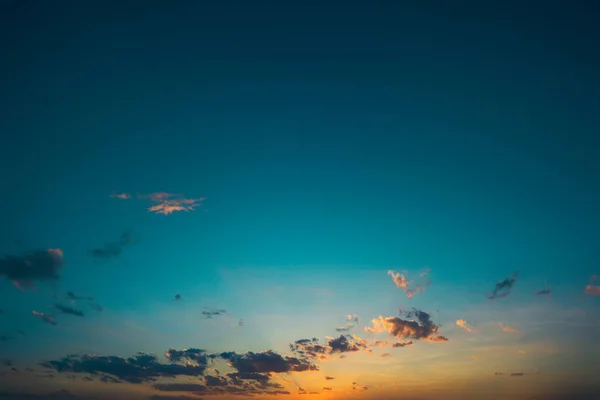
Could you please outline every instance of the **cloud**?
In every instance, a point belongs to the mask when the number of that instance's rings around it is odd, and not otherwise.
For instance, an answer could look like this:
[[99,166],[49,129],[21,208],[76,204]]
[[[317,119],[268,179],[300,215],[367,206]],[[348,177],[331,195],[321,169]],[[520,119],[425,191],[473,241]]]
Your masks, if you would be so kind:
[[322,387],[322,390],[330,391],[333,389],[330,387]]
[[551,290],[549,289],[542,289],[544,290],[540,290],[535,293],[535,295],[549,295],[551,294]]
[[460,319],[455,322],[456,326],[460,327],[461,328],[466,332],[472,333],[473,331],[472,327],[468,324],[466,320]]
[[59,249],[42,250],[34,251],[29,254],[22,257],[8,256],[0,260],[0,276],[4,276],[14,284],[17,288],[22,289],[34,286],[36,281],[51,281],[59,279],[58,271],[64,266],[63,255],[63,251]]
[[120,193],[112,192],[109,196],[112,198],[116,198],[125,200],[127,199],[131,199],[132,196],[128,193]]
[[343,334],[336,338],[326,338],[327,342],[326,344],[321,344],[317,338],[309,339],[300,339],[289,345],[292,351],[304,357],[313,358],[326,359],[325,355],[331,355],[337,353],[342,353],[357,352],[368,347],[366,341],[355,335],[353,336]]
[[360,319],[358,315],[356,314],[349,314],[347,317],[347,321],[349,321],[353,322],[357,324],[360,324]]
[[518,330],[503,324],[503,323],[500,322],[499,325],[502,329],[503,332],[508,333],[519,333],[519,331]]
[[379,357],[385,358],[390,356],[390,354],[389,353],[385,353],[383,354]]
[[328,380],[334,380],[335,378],[336,377],[326,376],[325,375],[325,379]]
[[94,258],[101,259],[106,259],[115,258],[121,255],[124,247],[128,246],[132,241],[131,234],[128,232],[124,232],[121,236],[118,242],[107,243],[101,248],[96,248],[91,250],[90,253]]
[[160,377],[191,376],[202,376],[206,368],[206,364],[201,362],[181,364],[174,363],[168,364],[159,363],[155,355],[140,353],[132,357],[126,358],[114,356],[98,356],[93,354],[83,355],[69,355],[59,360],[47,361],[39,364],[43,367],[54,370],[59,373],[82,373],[99,376],[101,381],[105,381],[117,383],[122,382],[137,384],[145,382],[154,382]]
[[46,323],[50,324],[51,325],[56,325],[57,323],[54,318],[53,316],[45,314],[41,312],[38,312],[34,310],[32,313],[35,317],[37,317],[41,319]]
[[584,293],[588,295],[595,296],[600,296],[600,286],[594,284],[597,279],[597,275],[593,275],[590,280],[590,282],[585,288],[585,289]]
[[510,276],[501,281],[497,282],[492,293],[486,297],[490,299],[501,298],[508,296],[511,292],[512,288],[516,282],[518,275],[517,271]]
[[430,284],[429,276],[429,270],[428,268],[419,274],[419,282],[411,282],[408,278],[406,272],[402,273],[391,270],[388,271],[388,275],[392,277],[392,279],[396,286],[404,291],[409,299],[412,299],[413,296],[418,293],[424,292]]
[[195,210],[197,206],[201,205],[201,202],[205,200],[204,198],[188,198],[184,197],[180,194],[176,194],[164,192],[158,192],[145,195],[138,194],[138,198],[147,198],[154,204],[147,209],[147,211],[158,214],[168,215],[178,211],[183,211],[187,212]]
[[227,311],[223,309],[207,309],[209,310],[202,311],[202,315],[209,319],[213,318],[215,316],[219,316],[226,313]]
[[218,357],[230,361],[230,366],[234,368],[240,373],[281,373],[294,372],[315,371],[319,369],[316,366],[307,360],[286,356],[282,356],[271,350],[260,353],[248,352],[242,355],[235,352],[228,352],[220,353]]
[[178,301],[182,299],[182,296],[179,294],[177,294],[174,296],[174,300]]
[[85,315],[83,312],[70,307],[64,306],[60,304],[55,304],[54,308],[58,309],[60,311],[65,314],[76,315],[74,316],[84,317]]
[[351,323],[348,323],[346,327],[340,327],[336,328],[336,331],[339,332],[346,332],[352,329],[355,326]]
[[387,317],[380,316],[372,321],[373,326],[364,328],[366,332],[376,333],[385,331],[398,339],[409,339],[426,340],[434,342],[438,342],[447,341],[447,338],[438,334],[439,326],[432,321],[431,317],[428,313],[415,309],[415,310],[404,314],[408,318],[415,318],[411,320],[403,319],[396,317]]
[[68,299],[73,302],[78,300],[82,300],[93,301],[94,299],[93,297],[79,296],[75,295],[74,293],[69,291],[67,294],[67,299]]

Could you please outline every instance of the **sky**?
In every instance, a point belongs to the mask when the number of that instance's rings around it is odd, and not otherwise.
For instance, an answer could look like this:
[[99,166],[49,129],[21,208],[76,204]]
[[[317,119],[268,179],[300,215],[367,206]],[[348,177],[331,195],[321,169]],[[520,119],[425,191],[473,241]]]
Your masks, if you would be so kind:
[[600,218],[600,74],[598,5],[591,1],[502,2],[302,1],[27,1],[1,0],[0,5],[0,73],[3,77],[0,103],[0,399],[169,400],[263,398],[301,399],[412,400],[456,399],[579,400],[600,398],[600,251],[598,229]]

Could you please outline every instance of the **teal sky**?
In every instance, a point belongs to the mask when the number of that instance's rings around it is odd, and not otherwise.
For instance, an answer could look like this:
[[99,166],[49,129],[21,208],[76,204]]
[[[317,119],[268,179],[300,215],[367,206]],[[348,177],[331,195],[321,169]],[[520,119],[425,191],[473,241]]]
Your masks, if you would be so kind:
[[[82,399],[150,398],[167,400],[167,396],[239,398],[239,394],[296,398],[304,389],[318,399],[442,399],[589,399],[598,398],[599,320],[599,265],[600,143],[597,5],[592,2],[467,2],[461,7],[444,2],[224,1],[24,2],[0,0],[0,73],[4,78],[0,98],[0,222],[0,254],[26,258],[32,251],[60,248],[65,256],[59,279],[47,283],[31,272],[35,287],[14,287],[6,258],[0,259],[0,345],[0,357],[14,364],[0,366],[0,399],[67,390]],[[162,354],[169,349],[201,348],[210,354],[272,351],[312,363],[320,370],[282,374],[265,370],[280,387],[244,393],[160,390],[162,382],[208,382],[206,376],[226,376],[225,357],[213,359],[219,372],[142,382],[102,383],[102,373],[70,375],[38,364],[74,353],[129,357],[140,351],[157,355],[159,363],[171,363]],[[380,316],[415,320],[416,316],[397,313],[415,308],[427,312],[448,342],[432,342],[435,335],[412,337],[413,344],[400,348],[374,346],[373,339],[395,341],[402,336],[364,331]],[[305,359],[288,347],[298,339],[334,337],[356,334],[360,349],[330,360]],[[161,215],[147,209],[161,203],[142,196],[162,192],[179,194],[178,199],[202,199],[194,210]],[[428,267],[430,283],[410,299],[387,272],[403,270],[412,287]],[[125,231],[131,239],[114,258],[98,259],[91,250],[119,241]],[[488,299],[496,284],[518,271],[507,296]],[[67,301],[67,292],[93,297],[103,312],[93,310],[87,300]],[[83,311],[86,317],[60,313],[56,303]],[[55,326],[31,315],[33,310],[54,316]],[[201,312],[227,310],[208,319]],[[466,319],[472,333],[456,325]],[[17,267],[26,274],[31,265],[24,262]],[[357,313],[360,325],[345,318]],[[335,331],[353,322],[350,331]]]

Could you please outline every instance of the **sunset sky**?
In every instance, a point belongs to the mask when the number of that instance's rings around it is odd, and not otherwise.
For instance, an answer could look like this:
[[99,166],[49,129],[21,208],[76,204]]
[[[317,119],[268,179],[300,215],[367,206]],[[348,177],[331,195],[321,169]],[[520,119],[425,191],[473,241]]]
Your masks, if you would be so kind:
[[502,2],[498,1],[243,1],[36,1],[0,0],[0,182],[0,399],[85,400],[295,399],[418,400],[591,400],[600,398],[600,121],[599,6],[591,1]]

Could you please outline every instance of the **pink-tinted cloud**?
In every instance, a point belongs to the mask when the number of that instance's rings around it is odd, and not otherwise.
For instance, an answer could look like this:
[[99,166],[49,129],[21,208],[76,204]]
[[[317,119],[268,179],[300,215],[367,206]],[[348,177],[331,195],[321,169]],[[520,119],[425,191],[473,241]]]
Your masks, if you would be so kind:
[[35,317],[42,319],[45,323],[47,323],[51,325],[55,325],[57,324],[53,316],[45,314],[41,312],[38,312],[34,310],[32,313]]
[[590,284],[585,287],[585,294],[593,296],[600,296],[600,286],[594,284],[599,276],[593,275],[590,280]]
[[457,326],[461,328],[466,332],[472,333],[473,332],[473,328],[468,324],[466,320],[460,319],[455,322],[456,326]]
[[127,199],[131,199],[132,196],[128,193],[118,193],[114,192],[110,194],[110,197],[115,198],[126,200]]
[[502,329],[503,332],[508,333],[519,333],[519,331],[518,330],[508,326],[501,323],[499,323],[499,325]]
[[429,269],[425,269],[424,271],[419,274],[419,278],[415,281],[409,280],[406,272],[403,273],[392,270],[388,270],[388,275],[391,276],[393,281],[399,289],[403,290],[406,294],[409,299],[412,299],[413,296],[418,293],[424,292],[430,284],[429,275]]
[[157,192],[145,195],[138,194],[138,198],[146,198],[155,204],[146,209],[149,211],[157,214],[168,215],[178,211],[183,211],[187,212],[195,210],[205,199],[203,198],[188,198],[184,197],[180,194],[176,194],[164,192]]

